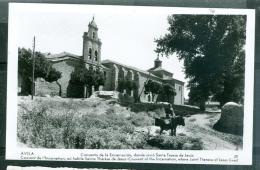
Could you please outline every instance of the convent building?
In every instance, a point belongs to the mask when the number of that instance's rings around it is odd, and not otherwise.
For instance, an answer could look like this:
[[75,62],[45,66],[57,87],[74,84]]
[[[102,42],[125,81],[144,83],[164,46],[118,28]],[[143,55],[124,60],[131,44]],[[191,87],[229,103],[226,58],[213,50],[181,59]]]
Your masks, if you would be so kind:
[[[141,102],[152,102],[156,100],[155,98],[152,98],[150,94],[144,94],[144,84],[149,80],[155,81],[161,83],[167,83],[173,86],[175,90],[176,94],[174,97],[173,103],[179,105],[184,105],[184,82],[173,78],[173,73],[166,70],[162,67],[162,61],[158,58],[154,60],[154,65],[151,69],[147,70],[143,70],[130,66],[125,63],[124,64],[117,61],[107,60],[101,60],[101,51],[102,43],[98,35],[98,28],[93,17],[88,26],[88,31],[83,33],[83,55],[81,56],[75,55],[67,52],[63,52],[59,54],[45,54],[46,58],[52,63],[54,68],[62,73],[62,77],[58,81],[60,85],[60,95],[63,97],[70,97],[69,93],[70,89],[70,75],[80,64],[84,63],[85,67],[93,66],[94,69],[98,67],[104,72],[105,78],[105,83],[101,90],[108,91],[113,91],[117,90],[119,81],[125,79],[134,81],[137,85],[137,89],[130,92],[129,95],[134,97],[139,96]],[[41,93],[54,93],[57,91],[57,87],[55,87],[55,83],[48,83],[41,79],[36,81],[35,91],[37,96]]]

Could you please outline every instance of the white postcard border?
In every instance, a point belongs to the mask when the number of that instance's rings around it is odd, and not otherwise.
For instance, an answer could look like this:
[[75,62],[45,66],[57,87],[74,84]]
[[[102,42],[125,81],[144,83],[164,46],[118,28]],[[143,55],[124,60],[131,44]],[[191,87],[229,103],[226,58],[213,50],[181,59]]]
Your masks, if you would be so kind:
[[[246,54],[245,85],[244,119],[243,151],[232,151],[204,150],[200,151],[180,150],[168,151],[170,150],[113,150],[65,149],[41,149],[21,148],[17,147],[16,137],[17,125],[17,77],[18,69],[17,53],[18,45],[16,40],[20,38],[16,31],[17,28],[14,20],[19,19],[19,15],[16,15],[20,5],[26,5],[24,4],[14,3],[10,3],[9,8],[8,52],[8,66],[7,89],[7,104],[6,149],[6,159],[11,160],[53,160],[49,157],[64,158],[64,161],[89,161],[87,160],[70,160],[74,157],[89,158],[92,156],[85,156],[88,154],[97,154],[100,156],[107,154],[131,154],[126,160],[121,160],[116,156],[115,160],[93,160],[91,161],[106,162],[125,162],[148,163],[168,163],[191,164],[218,164],[241,165],[252,165],[252,149],[253,127],[253,107],[254,85],[254,49],[255,27],[255,11],[246,9],[216,9],[196,8],[150,7],[109,6],[105,6],[91,5],[91,8],[104,11],[108,7],[122,10],[125,8],[142,8],[143,13],[151,12],[151,9],[162,11],[172,10],[172,14],[192,14],[237,15],[247,15],[246,42],[245,48]],[[134,154],[167,154],[167,153],[179,155],[176,157],[180,159],[180,155],[190,155],[194,158],[200,158],[196,161],[168,160],[156,160],[159,156],[152,156],[147,159],[137,160],[133,158],[137,158]],[[75,5],[59,5],[55,4],[65,10]],[[238,157],[238,162],[228,161],[221,161],[221,159],[233,160]],[[36,4],[25,4],[29,7]],[[38,4],[43,6],[48,4]],[[201,158],[209,160],[204,161]],[[44,157],[49,158],[51,159],[44,159]],[[111,158],[114,156],[108,156]]]

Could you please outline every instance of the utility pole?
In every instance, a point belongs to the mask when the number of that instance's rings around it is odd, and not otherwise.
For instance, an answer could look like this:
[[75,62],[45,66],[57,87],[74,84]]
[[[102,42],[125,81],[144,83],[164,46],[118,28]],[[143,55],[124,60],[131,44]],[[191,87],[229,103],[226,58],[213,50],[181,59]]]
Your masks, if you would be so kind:
[[35,35],[33,38],[33,46],[32,61],[33,61],[32,68],[32,83],[31,87],[32,85],[31,90],[31,98],[33,101],[33,97],[35,92],[35,84],[34,80],[35,82],[34,78],[35,64]]

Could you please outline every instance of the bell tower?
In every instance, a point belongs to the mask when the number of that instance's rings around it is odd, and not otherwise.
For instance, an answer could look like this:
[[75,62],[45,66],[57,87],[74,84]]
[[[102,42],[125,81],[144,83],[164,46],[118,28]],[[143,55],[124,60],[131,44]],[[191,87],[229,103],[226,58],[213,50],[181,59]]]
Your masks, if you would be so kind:
[[91,22],[88,25],[88,32],[84,32],[83,39],[83,59],[87,68],[89,65],[98,66],[99,66],[101,61],[101,45],[102,45],[101,41],[98,36],[98,28],[95,22],[95,18],[93,17]]

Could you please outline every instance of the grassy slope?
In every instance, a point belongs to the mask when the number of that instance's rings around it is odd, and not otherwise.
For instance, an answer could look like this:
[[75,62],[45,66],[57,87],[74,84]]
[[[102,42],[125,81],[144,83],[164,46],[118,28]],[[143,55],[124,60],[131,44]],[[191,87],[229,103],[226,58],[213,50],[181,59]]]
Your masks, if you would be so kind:
[[197,114],[185,118],[186,127],[178,127],[177,133],[177,137],[170,137],[166,131],[163,135],[158,135],[159,128],[154,126],[153,117],[162,114],[155,112],[132,112],[129,108],[121,106],[112,100],[107,100],[99,98],[78,99],[48,98],[36,97],[33,103],[29,97],[19,97],[18,133],[19,142],[30,147],[59,148],[84,148],[129,149],[199,149],[231,149],[233,150],[242,148],[242,138],[237,136],[217,132],[211,128],[218,118],[219,114]]

